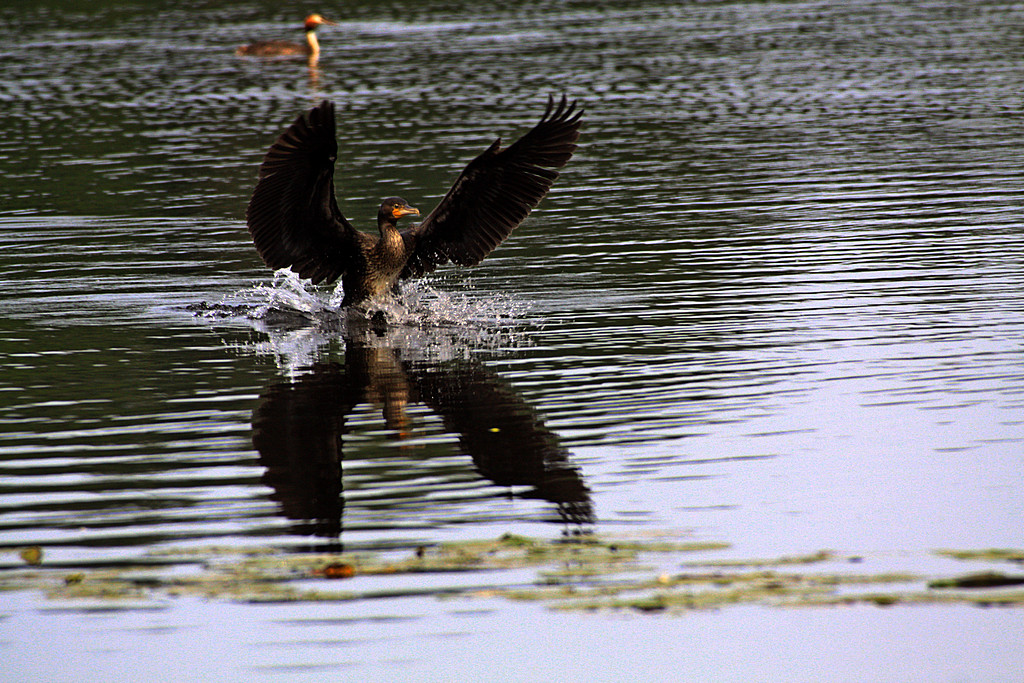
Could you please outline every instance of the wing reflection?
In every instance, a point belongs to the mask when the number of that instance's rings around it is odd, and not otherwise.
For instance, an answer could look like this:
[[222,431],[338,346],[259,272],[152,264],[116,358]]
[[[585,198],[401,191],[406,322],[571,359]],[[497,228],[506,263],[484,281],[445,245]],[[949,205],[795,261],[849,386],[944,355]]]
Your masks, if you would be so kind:
[[347,341],[344,363],[316,363],[294,381],[275,384],[264,391],[252,417],[254,445],[266,470],[261,481],[273,489],[273,497],[297,534],[335,538],[342,532],[344,503],[342,476],[345,436],[351,430],[345,423],[355,407],[365,403],[381,410],[387,428],[403,440],[412,433],[409,405],[421,404],[440,417],[446,431],[457,436],[462,451],[471,456],[478,474],[499,486],[532,488],[518,496],[553,502],[562,523],[580,525],[594,522],[588,487],[554,433],[547,429],[534,409],[506,381],[475,360],[402,360],[402,351],[369,336]]

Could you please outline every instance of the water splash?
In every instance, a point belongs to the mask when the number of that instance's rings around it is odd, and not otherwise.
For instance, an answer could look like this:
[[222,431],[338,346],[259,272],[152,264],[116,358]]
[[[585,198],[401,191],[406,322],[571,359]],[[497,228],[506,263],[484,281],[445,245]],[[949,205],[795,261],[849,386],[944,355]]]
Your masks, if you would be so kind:
[[[369,301],[362,309],[369,315],[384,315],[389,324],[405,325],[425,328],[496,329],[519,327],[529,311],[529,305],[508,295],[490,293],[485,296],[475,296],[464,293],[453,293],[435,288],[430,281],[425,279],[404,284],[400,293]],[[339,290],[332,299],[332,305],[340,305],[341,295]]]
[[403,284],[401,292],[371,300],[358,307],[342,309],[343,292],[341,286],[328,293],[314,286],[287,268],[276,271],[271,284],[262,284],[230,294],[218,302],[195,305],[188,307],[196,317],[243,320],[256,331],[267,336],[262,341],[244,343],[240,348],[243,352],[272,357],[278,367],[292,375],[313,364],[334,341],[355,339],[400,350],[405,358],[440,361],[466,357],[475,349],[504,350],[530,344],[525,329],[530,305],[505,294],[476,296],[469,292],[450,293],[436,288],[427,280],[418,280]]
[[281,269],[275,272],[271,285],[261,284],[226,295],[220,301],[191,304],[186,308],[196,317],[216,319],[246,319],[252,321],[271,321],[281,324],[293,323],[297,325],[311,324],[318,320],[340,315],[340,311],[331,311],[329,303],[324,301],[317,292],[289,269]]
[[257,285],[254,289],[255,294],[263,300],[258,302],[255,308],[248,317],[258,320],[272,318],[277,314],[294,314],[314,320],[319,317],[330,316],[337,313],[331,306],[329,302],[325,302],[314,288],[289,269],[285,268],[276,271],[271,285]]

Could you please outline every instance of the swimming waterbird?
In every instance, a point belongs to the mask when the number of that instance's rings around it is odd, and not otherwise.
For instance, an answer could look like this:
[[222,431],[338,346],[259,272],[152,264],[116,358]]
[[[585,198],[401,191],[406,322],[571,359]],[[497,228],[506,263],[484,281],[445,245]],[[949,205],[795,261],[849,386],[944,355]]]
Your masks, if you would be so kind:
[[337,25],[332,21],[328,20],[318,14],[311,14],[304,20],[305,42],[301,43],[283,40],[260,41],[241,46],[236,49],[236,54],[242,56],[268,57],[302,55],[315,58],[319,55],[320,49],[316,33],[316,29],[322,24]]
[[377,217],[379,237],[356,230],[342,214],[335,198],[334,171],[338,152],[334,104],[327,99],[300,117],[272,144],[260,167],[258,181],[246,211],[248,229],[258,252],[269,268],[288,268],[317,285],[341,279],[344,292],[342,306],[356,305],[396,288],[400,280],[430,273],[440,264],[476,265],[505,240],[540,202],[576,149],[582,111],[563,96],[559,102],[549,96],[547,109],[537,125],[508,147],[502,148],[500,138],[467,165],[438,205],[417,225],[398,231],[398,220],[421,213],[400,197],[387,197],[380,206]]

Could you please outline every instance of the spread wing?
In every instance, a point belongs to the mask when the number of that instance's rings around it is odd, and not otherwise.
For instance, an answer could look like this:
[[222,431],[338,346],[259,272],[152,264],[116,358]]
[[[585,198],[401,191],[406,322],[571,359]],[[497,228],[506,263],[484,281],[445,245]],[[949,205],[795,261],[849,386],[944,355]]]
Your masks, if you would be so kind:
[[494,249],[520,224],[547,193],[558,175],[557,170],[566,164],[576,149],[582,111],[576,111],[576,103],[568,103],[564,95],[557,104],[551,97],[540,123],[505,150],[500,148],[499,138],[487,150],[470,162],[438,205],[420,224],[403,232],[403,238],[412,248],[412,253],[401,275],[405,278],[431,272],[439,265],[449,261],[461,265],[476,265]]
[[337,150],[334,104],[326,100],[297,119],[268,150],[259,171],[259,178],[246,212],[248,229],[258,252],[268,266],[275,269],[290,267],[302,277],[311,279],[313,283],[332,282],[356,264],[362,244],[374,241],[371,237],[355,230],[344,217],[337,206],[333,178]]

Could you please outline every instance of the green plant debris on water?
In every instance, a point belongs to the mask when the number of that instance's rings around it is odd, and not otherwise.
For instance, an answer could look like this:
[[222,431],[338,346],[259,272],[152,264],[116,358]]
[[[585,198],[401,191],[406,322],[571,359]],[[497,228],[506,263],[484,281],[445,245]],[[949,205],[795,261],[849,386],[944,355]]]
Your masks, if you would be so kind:
[[756,560],[710,560],[702,562],[687,563],[691,566],[738,567],[761,566],[776,566],[814,564],[835,559],[835,554],[828,550],[821,550],[806,555],[788,556]]
[[932,580],[928,585],[932,588],[967,588],[972,589],[999,588],[1024,585],[1024,576],[1011,576],[998,572],[979,572],[955,577]]
[[[590,611],[627,610],[639,613],[675,613],[750,604],[778,607],[834,607],[857,604],[890,607],[899,605],[948,604],[1024,607],[1024,577],[998,572],[967,572],[950,576],[922,576],[912,572],[863,572],[865,557],[826,550],[779,558],[723,559],[714,555],[730,548],[724,543],[687,543],[665,538],[613,539],[588,536],[553,541],[506,534],[496,539],[421,546],[408,551],[328,553],[299,553],[268,547],[160,548],[128,567],[48,567],[41,551],[18,549],[9,554],[22,560],[0,571],[0,590],[34,590],[58,601],[95,601],[118,609],[130,604],[144,605],[186,596],[247,602],[327,601],[375,600],[408,596],[538,602],[557,610]],[[959,561],[1017,562],[1024,552],[1015,550],[941,550],[935,554]],[[442,573],[450,578],[441,588],[435,580],[418,584],[417,575]]]
[[959,550],[947,549],[937,550],[937,554],[960,560],[1003,561],[1018,563],[1024,563],[1024,550],[1006,549]]

